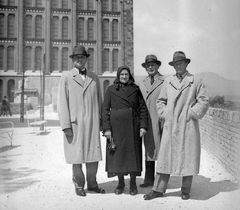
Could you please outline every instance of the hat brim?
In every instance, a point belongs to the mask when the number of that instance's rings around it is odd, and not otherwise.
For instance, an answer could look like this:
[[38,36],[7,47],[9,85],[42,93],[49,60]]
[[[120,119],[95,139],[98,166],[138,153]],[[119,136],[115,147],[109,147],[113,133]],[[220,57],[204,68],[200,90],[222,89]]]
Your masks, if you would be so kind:
[[161,61],[156,60],[158,61],[153,61],[145,62],[141,64],[142,66],[142,67],[146,68],[146,64],[149,63],[154,62],[158,64],[160,66],[161,65]]
[[174,61],[169,62],[169,65],[171,66],[175,65],[173,64],[180,61],[185,61],[189,64],[191,61],[191,60],[187,58],[183,58],[185,59],[182,59]]
[[88,57],[91,55],[89,54],[75,54],[71,55],[68,57],[73,58],[74,56],[83,55],[84,55]]

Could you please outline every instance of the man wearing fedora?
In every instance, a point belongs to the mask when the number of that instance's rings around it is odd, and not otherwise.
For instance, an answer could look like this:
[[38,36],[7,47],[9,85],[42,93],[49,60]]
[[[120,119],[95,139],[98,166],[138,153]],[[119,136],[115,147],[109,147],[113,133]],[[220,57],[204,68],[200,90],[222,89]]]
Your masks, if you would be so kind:
[[169,62],[169,65],[173,66],[176,71],[176,74],[165,79],[159,96],[156,103],[159,121],[164,122],[163,132],[161,140],[161,146],[158,155],[155,180],[152,191],[144,196],[144,200],[150,200],[158,197],[162,197],[166,190],[170,175],[178,176],[182,176],[181,199],[186,200],[190,198],[190,192],[192,184],[193,176],[199,174],[200,160],[200,152],[201,148],[200,141],[199,120],[204,116],[208,109],[209,104],[204,85],[201,79],[189,73],[187,67],[191,60],[185,57],[185,53],[181,51],[176,51],[173,56],[173,61]]
[[73,68],[69,71],[63,72],[60,80],[58,92],[58,101],[57,105],[59,118],[64,137],[64,150],[66,162],[72,165],[72,170],[73,174],[72,179],[75,186],[75,191],[78,196],[86,196],[86,193],[84,189],[85,181],[85,177],[82,168],[82,164],[86,163],[86,174],[87,188],[89,191],[93,191],[97,193],[105,193],[104,189],[99,188],[96,180],[96,176],[98,167],[98,161],[102,160],[101,146],[100,141],[100,113],[102,101],[99,81],[98,77],[94,72],[88,71],[85,66],[90,55],[87,53],[84,46],[75,46],[73,50],[73,54],[69,56],[73,62]]
[[155,55],[150,54],[146,56],[145,61],[142,66],[147,71],[148,75],[139,85],[145,101],[148,109],[148,130],[144,138],[145,152],[145,175],[143,184],[140,184],[140,187],[145,188],[143,187],[153,186],[154,181],[155,169],[155,161],[157,160],[157,156],[159,149],[160,145],[161,133],[162,133],[161,124],[158,119],[157,113],[156,102],[157,98],[159,95],[162,85],[164,81],[165,77],[159,73],[159,68],[161,65],[161,61],[159,61]]

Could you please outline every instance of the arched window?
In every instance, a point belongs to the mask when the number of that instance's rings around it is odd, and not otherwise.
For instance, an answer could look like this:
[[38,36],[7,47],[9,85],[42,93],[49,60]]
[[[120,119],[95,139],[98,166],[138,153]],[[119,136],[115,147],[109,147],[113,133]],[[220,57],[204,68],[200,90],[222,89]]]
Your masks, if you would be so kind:
[[84,10],[84,0],[77,0],[77,10]]
[[102,5],[102,10],[105,11],[109,11],[109,1],[107,0],[103,0]]
[[93,40],[94,38],[94,22],[92,18],[89,18],[88,21],[88,40]]
[[109,20],[105,19],[103,21],[103,41],[109,41]]
[[0,98],[2,101],[3,97],[3,82],[0,78]]
[[4,37],[4,14],[0,14],[0,37]]
[[64,71],[68,70],[68,48],[63,48],[62,51],[62,71]]
[[68,39],[68,18],[67,17],[63,17],[62,20],[62,39]]
[[57,47],[54,47],[52,51],[52,68],[53,72],[54,70],[58,70],[58,53],[59,51]]
[[112,10],[113,12],[117,12],[118,10],[118,0],[112,0]]
[[89,10],[93,10],[93,0],[87,0],[87,9]]
[[41,70],[42,68],[41,69],[42,59],[42,48],[40,47],[36,47],[35,50],[35,70]]
[[118,64],[118,58],[119,54],[118,56],[118,51],[119,50],[115,49],[112,51],[113,55],[112,57],[113,61],[112,64],[113,62],[113,71],[117,71],[119,65]]
[[59,5],[58,0],[52,0],[52,7],[55,8],[59,8]]
[[9,0],[8,5],[11,6],[15,6],[15,0]]
[[105,71],[109,71],[109,50],[108,49],[104,49],[103,54],[103,69],[104,73]]
[[83,40],[84,40],[84,18],[78,18],[77,25],[77,39],[78,41]]
[[54,39],[58,39],[59,29],[59,18],[57,17],[53,17],[52,22],[53,20],[52,24],[53,22],[52,27],[52,38]]
[[10,70],[14,70],[14,47],[13,46],[9,46],[7,49],[7,69]]
[[35,0],[36,2],[36,7],[42,7],[42,0]]
[[15,34],[15,16],[13,15],[9,15],[8,18],[8,31],[7,36],[10,38],[14,38]]
[[28,7],[32,7],[32,0],[25,0],[25,6]]
[[108,87],[110,83],[109,80],[105,80],[103,83],[103,86],[104,96],[105,98],[105,94]]
[[64,9],[68,9],[68,0],[62,0],[62,8]]
[[32,16],[31,15],[27,15],[25,19],[26,19],[25,24],[25,37],[28,38],[32,38]]
[[10,102],[14,102],[14,94],[15,90],[14,92],[15,88],[15,81],[12,79],[10,79],[7,84],[7,94]]
[[112,25],[112,41],[118,41],[118,21],[117,20],[113,20]]
[[4,68],[4,47],[2,46],[0,46],[0,70],[3,70]]
[[90,56],[88,58],[88,70],[93,71],[94,71],[94,50],[91,48],[88,49],[88,54],[90,54]]
[[42,38],[42,17],[40,16],[36,16],[35,23],[35,38],[39,39]]
[[24,58],[24,70],[30,70],[32,69],[31,65],[32,57],[32,48],[28,46],[29,47],[25,47]]

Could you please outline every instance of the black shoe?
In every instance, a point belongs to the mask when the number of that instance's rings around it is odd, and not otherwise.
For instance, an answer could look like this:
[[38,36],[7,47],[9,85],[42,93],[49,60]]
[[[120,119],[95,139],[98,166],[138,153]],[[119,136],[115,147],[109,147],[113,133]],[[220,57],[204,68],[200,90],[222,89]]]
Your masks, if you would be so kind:
[[116,189],[114,191],[115,194],[118,195],[122,194],[124,190],[124,187],[126,186],[120,186],[118,185]]
[[153,186],[153,184],[149,184],[143,183],[144,184],[140,184],[139,187],[141,188],[145,188],[151,186]]
[[105,192],[105,190],[101,188],[97,187],[93,187],[95,188],[88,188],[88,191],[95,191],[93,192],[104,194]]
[[86,193],[83,188],[76,188],[75,191],[78,196],[86,196]]
[[190,194],[188,193],[182,193],[181,196],[182,200],[186,200],[190,199]]
[[134,195],[133,196],[138,194],[138,192],[137,188],[130,188],[130,192],[129,190],[130,195]]
[[163,197],[163,193],[154,191],[152,190],[151,192],[145,195],[144,196],[144,200],[151,200],[158,197]]

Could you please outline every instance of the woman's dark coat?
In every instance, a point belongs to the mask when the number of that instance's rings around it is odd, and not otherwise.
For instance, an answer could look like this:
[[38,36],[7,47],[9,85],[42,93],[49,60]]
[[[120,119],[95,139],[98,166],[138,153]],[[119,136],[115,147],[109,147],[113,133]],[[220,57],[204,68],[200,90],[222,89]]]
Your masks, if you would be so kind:
[[116,84],[115,84],[108,87],[102,108],[102,121],[103,131],[110,129],[112,133],[113,140],[117,147],[117,148],[114,154],[110,154],[109,150],[107,150],[106,159],[106,169],[109,177],[123,173],[124,174],[128,174],[131,172],[137,172],[136,175],[140,176],[142,169],[142,140],[140,136],[140,128],[144,128],[147,129],[147,109],[143,98],[139,88],[128,84],[124,90],[120,86],[119,91]]

